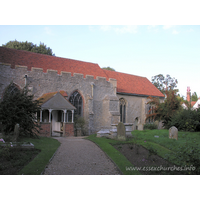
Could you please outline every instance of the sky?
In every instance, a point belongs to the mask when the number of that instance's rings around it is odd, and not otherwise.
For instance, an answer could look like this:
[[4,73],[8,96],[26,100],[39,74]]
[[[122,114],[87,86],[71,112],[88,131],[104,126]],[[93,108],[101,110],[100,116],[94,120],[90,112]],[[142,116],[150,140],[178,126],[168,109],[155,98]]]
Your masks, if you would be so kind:
[[[178,0],[169,0],[165,1],[155,0],[142,0],[138,1],[130,0],[117,1],[111,0],[85,0],[61,1],[63,0],[51,1],[42,0],[28,1],[20,0],[16,1],[9,0],[1,2],[0,23],[0,46],[12,40],[24,41],[28,41],[38,45],[42,42],[53,50],[56,56],[73,59],[96,63],[101,67],[105,67],[109,66],[113,68],[117,71],[136,75],[146,77],[151,81],[151,77],[160,74],[166,75],[168,74],[178,80],[178,87],[181,95],[186,96],[187,85],[191,87],[191,93],[196,92],[200,97],[199,65],[200,67],[200,50],[199,1],[195,0],[186,1]],[[152,184],[152,180],[145,177],[145,181],[138,176],[133,179],[130,175],[126,180],[131,181],[131,187],[137,188],[138,193],[133,195],[144,196],[149,198],[149,194],[155,195],[155,184]],[[110,190],[110,185],[118,186],[120,181],[118,176],[115,182],[105,178],[101,181],[95,176],[91,177],[90,182],[87,182],[90,187],[94,186],[94,190],[103,184],[105,188]],[[189,186],[195,191],[199,191],[194,181],[187,185],[185,179],[172,179],[181,190],[186,188],[184,196],[191,197],[191,193],[188,189]],[[163,189],[171,181],[171,177],[165,177],[164,182],[162,177],[156,176],[154,181],[162,184],[156,186],[156,195],[159,191],[162,196]],[[15,192],[12,194],[18,194],[20,191],[16,185],[19,181],[5,177],[4,182],[6,181],[14,186]],[[68,181],[70,186],[78,182],[85,185],[85,178],[82,183],[79,176],[78,180],[73,177]],[[127,198],[130,193],[118,192],[116,197]],[[44,183],[36,177],[39,188],[44,188]],[[71,194],[77,193],[77,187],[70,187]],[[4,194],[11,192],[4,187]],[[53,197],[59,193],[48,193]],[[137,187],[141,180],[143,187]],[[26,192],[31,186],[27,183]],[[104,192],[98,197],[105,197]],[[85,191],[84,190],[78,193],[82,195]],[[51,187],[52,181],[50,181],[48,186]],[[147,192],[144,195],[144,187]],[[180,197],[180,193],[177,193],[177,197]],[[91,182],[96,183],[91,186]],[[196,195],[193,191],[193,196]]]
[[173,78],[178,80],[177,88],[180,95],[186,97],[186,92],[188,85],[191,89],[191,93],[196,92],[199,97],[200,95],[200,82],[199,78],[200,66],[200,25],[0,25],[0,45],[6,44],[7,42],[15,40],[20,41],[27,41],[39,45],[41,42],[50,47],[55,55],[59,57],[67,58],[95,63],[99,64],[100,67],[111,67],[120,72],[146,77],[151,81],[152,77],[162,73],[165,77],[168,73]]

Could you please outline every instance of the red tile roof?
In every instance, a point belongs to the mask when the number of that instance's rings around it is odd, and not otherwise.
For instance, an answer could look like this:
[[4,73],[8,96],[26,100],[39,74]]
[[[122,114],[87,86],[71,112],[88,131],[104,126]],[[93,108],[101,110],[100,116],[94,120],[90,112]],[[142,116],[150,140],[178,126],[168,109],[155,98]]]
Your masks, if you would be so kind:
[[67,72],[71,72],[73,77],[73,73],[78,73],[83,74],[85,78],[87,74],[88,75],[92,75],[96,79],[97,76],[104,77],[109,81],[109,78],[113,78],[117,80],[117,93],[125,93],[139,95],[153,96],[164,97],[164,95],[146,78],[128,74],[113,71],[105,70],[101,69],[98,64],[69,59],[58,57],[41,54],[20,50],[13,49],[2,47],[0,47],[0,62],[7,63],[11,64],[11,68],[13,68],[17,65],[27,66],[29,71],[33,67],[39,68],[43,68],[43,72],[47,72],[47,69],[57,70],[59,75],[63,71]]
[[191,101],[191,107],[193,107],[195,105],[196,101]]
[[[40,105],[41,105],[47,101],[59,92],[57,90],[56,92],[52,92],[43,94],[43,95],[36,100],[40,101]],[[62,90],[59,91],[60,93],[63,97],[67,97],[68,96],[66,92]]]
[[109,78],[113,78],[117,80],[117,92],[120,93],[126,93],[138,95],[145,95],[151,96],[164,97],[164,95],[150,82],[147,78],[133,75],[119,72],[107,70],[104,70],[107,75]]
[[47,69],[57,70],[59,75],[60,73],[61,75],[61,71],[71,72],[73,77],[73,73],[79,73],[83,74],[85,79],[86,74],[87,75],[93,75],[96,80],[96,76],[99,76],[106,77],[105,73],[103,71],[99,66],[98,64],[69,59],[41,54],[31,52],[27,51],[12,49],[10,48],[0,47],[0,62],[7,63],[11,64],[12,69],[13,68],[17,65],[27,66],[29,71],[33,67],[39,68],[43,68],[43,72],[47,72]]

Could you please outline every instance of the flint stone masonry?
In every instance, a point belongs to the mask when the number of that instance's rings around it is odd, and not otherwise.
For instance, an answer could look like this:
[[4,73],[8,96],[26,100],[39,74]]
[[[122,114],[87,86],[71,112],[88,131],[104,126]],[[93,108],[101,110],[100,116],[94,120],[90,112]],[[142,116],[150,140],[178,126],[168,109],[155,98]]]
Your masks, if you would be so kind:
[[[15,68],[11,68],[11,65],[7,64],[0,63],[0,97],[2,98],[5,89],[10,83],[12,81],[22,89],[25,85],[24,75],[27,74],[27,82],[28,86],[32,88],[32,93],[36,99],[42,96],[43,94],[51,92],[63,90],[67,92],[69,98],[74,91],[78,91],[82,97],[83,101],[83,110],[84,116],[86,123],[88,134],[92,134],[100,131],[102,127],[107,127],[111,128],[111,124],[114,122],[119,122],[119,116],[118,99],[115,92],[116,86],[116,80],[114,79],[110,82],[103,77],[96,77],[96,79],[92,76],[87,75],[84,79],[83,74],[74,73],[72,77],[70,72],[63,72],[59,75],[56,70],[48,70],[44,74],[43,69],[38,66],[37,68],[33,68],[29,71],[26,66],[15,66]],[[116,110],[118,114],[114,116],[112,112],[116,112]]]
[[146,114],[145,107],[146,109],[146,103],[148,102],[147,98],[143,97],[134,96],[130,96],[119,94],[117,94],[118,99],[123,98],[126,100],[126,114],[125,119],[126,117],[126,123],[135,123],[136,119],[138,119],[137,129],[135,125],[134,128],[134,130],[138,129],[139,130],[143,130],[143,124],[145,124]]
[[[27,83],[29,88],[31,88],[31,94],[33,94],[36,99],[42,96],[43,94],[63,90],[66,92],[69,98],[73,92],[78,91],[82,97],[83,103],[83,114],[86,124],[86,131],[88,135],[102,131],[102,134],[98,134],[103,136],[103,132],[109,135],[112,135],[112,124],[118,124],[120,120],[119,99],[124,98],[126,102],[125,119],[125,124],[134,124],[133,129],[143,130],[143,126],[145,123],[146,113],[146,103],[148,102],[147,97],[130,94],[117,93],[117,80],[113,78],[109,78],[109,81],[104,77],[88,75],[84,75],[79,73],[72,73],[69,71],[61,71],[59,75],[58,70],[53,70],[49,69],[44,71],[39,65],[34,65],[34,67],[29,67],[17,65],[18,66],[12,66],[8,63],[0,63],[0,101],[3,96],[3,92],[12,80],[19,88],[23,88],[25,85],[25,73],[27,76]],[[48,136],[48,130],[50,129],[47,124],[44,127],[43,135]],[[100,75],[104,75],[100,73]]]
[[169,130],[169,137],[170,139],[174,139],[178,140],[178,129],[174,126],[172,126]]

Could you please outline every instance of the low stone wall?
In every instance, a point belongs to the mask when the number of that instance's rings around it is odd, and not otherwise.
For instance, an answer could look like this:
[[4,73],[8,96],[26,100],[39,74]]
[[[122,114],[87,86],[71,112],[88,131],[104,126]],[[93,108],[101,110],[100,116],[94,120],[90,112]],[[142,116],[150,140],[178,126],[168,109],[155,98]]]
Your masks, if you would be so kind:
[[[97,137],[105,137],[116,138],[117,136],[117,128],[118,124],[112,124],[112,128],[110,129],[102,129],[98,132],[97,133]],[[133,124],[129,123],[125,123],[124,126],[125,126],[126,136],[132,136],[131,132],[133,131]]]

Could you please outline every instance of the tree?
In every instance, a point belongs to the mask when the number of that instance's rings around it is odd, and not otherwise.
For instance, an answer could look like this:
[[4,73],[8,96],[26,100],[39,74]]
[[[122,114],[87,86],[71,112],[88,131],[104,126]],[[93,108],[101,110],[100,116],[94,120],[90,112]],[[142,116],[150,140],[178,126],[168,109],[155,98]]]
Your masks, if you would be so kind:
[[159,99],[157,98],[149,97],[147,98],[151,100],[147,103],[154,106],[152,108],[154,112],[153,111],[153,114],[150,109],[149,113],[152,113],[152,114],[147,114],[146,119],[150,118],[148,117],[153,117],[155,121],[156,120],[163,120],[164,125],[167,126],[173,116],[182,109],[181,104],[181,100],[176,93],[176,91],[174,90],[166,90],[166,97],[163,103],[160,103]]
[[29,51],[37,53],[44,54],[48,55],[55,56],[55,54],[53,54],[52,49],[49,48],[51,47],[48,47],[42,43],[40,41],[40,45],[38,47],[37,45],[30,42],[20,42],[16,40],[14,41],[10,41],[5,44],[6,45],[1,45],[4,47],[16,49],[21,50]]
[[186,109],[183,109],[179,112],[178,112],[173,116],[168,124],[167,128],[172,126],[176,126],[177,129],[178,127],[178,130],[189,131],[200,131],[200,108],[194,110],[190,108]]
[[192,95],[191,100],[194,101],[198,101],[198,97],[196,92],[195,91]]
[[103,67],[102,69],[110,70],[111,71],[115,71],[115,69],[108,66],[109,67]]
[[[177,79],[173,78],[171,78],[171,76],[167,74],[165,78],[164,75],[160,74],[159,75],[153,76],[151,80],[152,84],[156,87],[164,94],[166,94],[166,90],[174,90],[177,86],[178,82]],[[178,92],[178,90],[175,91]]]
[[15,84],[12,81],[7,88],[6,88],[3,96],[3,100],[0,103],[0,122],[2,123],[3,133],[6,135],[11,135],[14,130],[15,125],[19,123],[20,130],[20,134],[23,135],[28,136],[32,136],[37,135],[35,134],[39,132],[38,130],[39,124],[37,123],[36,114],[40,109],[39,103],[37,100],[33,100],[34,95],[28,95],[28,91],[26,86],[21,90],[17,88]]

